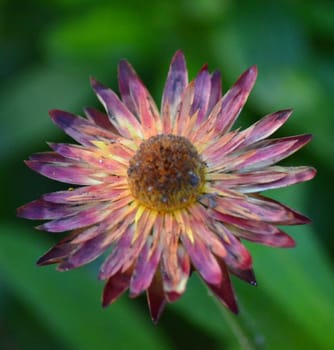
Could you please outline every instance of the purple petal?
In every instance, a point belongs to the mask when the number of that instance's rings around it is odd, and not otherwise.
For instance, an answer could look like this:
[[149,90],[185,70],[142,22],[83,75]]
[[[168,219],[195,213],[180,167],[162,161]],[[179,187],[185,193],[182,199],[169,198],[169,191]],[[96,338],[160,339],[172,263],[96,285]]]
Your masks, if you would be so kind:
[[286,206],[279,202],[267,197],[258,194],[248,198],[252,198],[253,203],[254,203],[263,207],[264,209],[267,205],[268,208],[274,206],[282,208],[278,210],[284,210],[286,214],[286,218],[281,218],[281,221],[276,222],[275,224],[288,225],[296,225],[307,224],[311,222],[311,220],[307,217],[299,212],[287,206]]
[[17,210],[17,215],[23,218],[35,220],[43,220],[56,219],[72,215],[79,210],[78,208],[65,205],[61,204],[53,203],[48,202],[42,199],[38,199],[20,207]]
[[184,248],[177,241],[173,246],[171,245],[165,247],[162,257],[161,266],[163,282],[163,287],[167,301],[173,302],[180,298],[184,292],[186,287],[190,272],[190,262],[189,257],[187,253]]
[[104,113],[94,108],[88,107],[87,106],[84,110],[85,114],[89,120],[98,126],[103,129],[105,129],[113,133],[114,133],[116,137],[118,134],[117,130],[115,128],[110,122],[108,116]]
[[[270,172],[272,175],[272,181],[265,181],[262,182],[258,181],[248,181],[248,183],[240,184],[233,186],[234,189],[240,192],[244,193],[248,193],[263,192],[261,191],[272,189],[284,187],[310,180],[316,175],[316,170],[313,168],[305,166],[295,167],[277,167],[270,167],[263,171],[265,177],[266,172],[268,176],[268,180],[270,179]],[[251,180],[252,176],[255,172],[250,172],[249,175],[249,180]],[[242,175],[246,175],[245,178],[247,178],[248,174],[239,174]],[[280,176],[280,178],[276,177]]]
[[91,146],[93,145],[92,141],[101,139],[114,140],[116,136],[118,139],[119,136],[106,129],[100,127],[88,120],[84,118],[80,117],[68,112],[60,110],[51,110],[49,113],[51,117],[55,124],[65,131],[65,133],[81,144],[87,146]]
[[190,256],[192,264],[194,265],[202,277],[207,283],[214,284],[219,284],[222,278],[221,271],[216,259],[210,250],[198,236],[193,237],[193,242],[191,242],[187,234],[182,234],[181,239],[187,251]]
[[92,148],[88,149],[84,147],[78,145],[74,145],[62,143],[49,143],[49,146],[56,152],[64,157],[68,159],[74,160],[82,164],[87,164],[87,166],[92,166],[100,169],[95,170],[96,173],[100,172],[104,173],[108,173],[108,175],[116,175],[121,173],[124,174],[125,170],[125,166],[127,169],[128,164],[128,160],[133,156],[133,151],[132,151],[118,143],[115,143],[108,145],[108,149],[112,155],[110,155],[105,151],[101,152],[98,150]]
[[80,266],[84,265],[94,260],[98,257],[107,249],[108,245],[105,244],[106,234],[101,234],[85,242],[74,252],[69,256],[56,268],[60,271],[65,271],[76,268]]
[[156,106],[153,99],[139,79],[131,82],[131,90],[133,95],[133,99],[136,105],[137,111],[141,123],[144,127],[143,130],[145,137],[149,137],[161,133],[161,125],[160,116]]
[[288,235],[282,231],[279,232],[275,234],[269,235],[271,234],[258,234],[247,232],[249,231],[236,230],[234,234],[239,237],[245,239],[249,241],[258,243],[259,244],[276,247],[283,247],[287,248],[289,247],[293,247],[296,245],[294,240]]
[[143,126],[144,126],[143,131],[146,137],[161,133],[160,116],[152,97],[129,63],[125,61],[121,61],[119,67],[119,81],[122,98],[133,114],[137,116]]
[[104,288],[102,300],[102,306],[105,307],[112,303],[122,294],[128,289],[132,271],[130,269],[124,272],[119,272],[115,274],[115,275],[108,279],[108,281]]
[[185,59],[183,54],[181,51],[177,51],[172,60],[169,70],[166,83],[165,85],[162,99],[161,112],[163,119],[168,118],[171,122],[175,120],[178,108],[181,101],[182,95],[184,90],[188,84],[188,77]]
[[66,162],[58,163],[44,163],[44,161],[31,160],[25,162],[28,167],[37,172],[49,178],[62,182],[79,185],[90,185],[99,184],[102,182],[97,179],[98,174],[95,169],[85,166],[81,163],[73,161],[67,160]]
[[227,265],[232,268],[240,269],[244,270],[248,270],[252,268],[252,258],[249,252],[245,247],[240,241],[239,239],[235,237],[231,231],[227,229],[224,225],[220,224],[215,225],[216,232],[224,243],[227,253],[226,257],[224,257],[224,260]]
[[[130,290],[131,296],[137,296],[143,291],[147,289],[151,283],[158,266],[160,259],[162,249],[162,245],[160,243],[160,228],[159,224],[155,228],[156,232],[154,237],[149,235],[144,246],[141,252],[138,257],[131,280],[130,285]],[[157,221],[161,221],[159,218]]]
[[271,224],[265,222],[259,221],[254,221],[237,217],[236,216],[224,214],[214,210],[210,212],[210,216],[219,222],[229,224],[241,229],[247,230],[251,232],[262,234],[273,234],[279,231],[277,227]]
[[253,269],[246,270],[242,269],[234,268],[230,266],[229,265],[228,269],[230,272],[239,278],[254,286],[257,286],[256,278],[254,273]]
[[119,62],[118,71],[118,75],[119,89],[121,96],[122,100],[128,108],[134,115],[138,115],[137,107],[136,106],[130,89],[130,85],[131,81],[138,79],[138,77],[135,71],[129,62],[125,61],[126,60],[122,60]]
[[[75,189],[71,189],[66,191],[59,191],[43,195],[43,199],[47,201],[55,203],[72,204],[77,204],[81,203],[83,204],[94,201],[112,201],[114,202],[119,199],[126,196],[126,191],[122,188],[117,189],[117,180],[115,180],[115,183],[80,187]],[[119,183],[120,187],[124,184],[121,180]]]
[[212,74],[211,79],[211,89],[209,101],[207,111],[207,115],[209,115],[214,107],[218,102],[221,98],[222,94],[222,88],[221,75],[219,71],[216,71]]
[[162,285],[162,278],[159,270],[157,270],[157,271],[150,286],[147,291],[147,300],[152,321],[153,321],[156,325],[159,320],[166,304],[166,301]]
[[269,199],[264,197],[257,196],[248,196],[243,199],[217,197],[215,210],[225,214],[234,216],[249,220],[261,221],[270,223],[291,225],[292,224],[305,223],[304,218],[298,213],[289,208],[284,206],[278,202]]
[[278,139],[274,139],[261,141],[251,145],[251,147],[241,152],[227,156],[225,159],[225,165],[223,165],[224,171],[248,171],[263,168],[276,163],[281,160],[289,156],[297,151],[305,145],[311,140],[312,135],[301,135],[297,136],[293,136]]
[[242,134],[245,134],[246,136],[243,146],[247,146],[256,142],[264,139],[271,135],[285,123],[292,113],[292,109],[287,109],[289,110],[284,110],[273,113],[264,117],[260,120],[242,132]]
[[142,127],[137,119],[119,99],[115,93],[97,81],[93,78],[91,78],[91,85],[99,99],[102,104],[107,112],[111,122],[120,134],[124,137],[131,139],[136,139],[143,136]]
[[241,75],[237,81],[227,93],[223,97],[223,101],[220,116],[216,124],[216,130],[221,134],[228,132],[233,125],[235,121],[243,107],[254,85],[255,81],[257,77],[257,66],[252,66],[245,72]]
[[88,207],[87,209],[83,209],[76,214],[71,216],[54,220],[41,225],[37,228],[50,232],[62,232],[84,227],[92,225],[103,220],[109,213],[108,207],[109,203],[105,204],[105,203],[99,204],[92,206]]
[[[133,265],[141,251],[152,228],[153,222],[153,215],[151,211],[145,210],[142,216],[136,225],[132,225],[128,227],[119,240],[115,246],[112,252],[106,259],[100,269],[99,279],[104,279],[108,278],[114,274],[121,269],[124,270],[129,264]],[[135,241],[134,242],[134,237],[137,237]]]
[[204,66],[195,79],[194,88],[194,98],[191,107],[190,112],[190,116],[197,112],[198,112],[197,116],[196,125],[199,126],[203,121],[207,113],[208,105],[210,97],[211,87],[211,77],[207,69],[207,66]]
[[238,308],[234,292],[232,286],[227,268],[223,260],[219,259],[218,259],[221,271],[222,278],[220,283],[216,284],[213,284],[207,283],[209,287],[211,290],[226,307],[234,313],[237,314],[238,312]]
[[77,249],[78,245],[79,244],[73,244],[71,241],[71,237],[68,237],[58,243],[46,252],[43,256],[38,259],[37,264],[41,266],[46,265],[58,263],[60,262],[70,255]]

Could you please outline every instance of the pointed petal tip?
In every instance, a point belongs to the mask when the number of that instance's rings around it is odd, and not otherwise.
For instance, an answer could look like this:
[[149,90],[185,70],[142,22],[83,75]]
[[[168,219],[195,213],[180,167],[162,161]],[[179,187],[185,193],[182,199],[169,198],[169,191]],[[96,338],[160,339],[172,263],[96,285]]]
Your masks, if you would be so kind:
[[258,69],[257,65],[252,65],[251,68],[250,66],[246,72],[249,72],[247,73],[256,77],[258,73]]
[[150,308],[150,313],[151,319],[154,325],[157,325],[161,317],[164,310],[166,304],[166,300],[156,308]]
[[170,67],[172,67],[177,70],[182,70],[182,71],[186,70],[186,62],[185,57],[182,50],[178,50],[174,55],[172,58],[171,62]]
[[314,178],[317,174],[317,169],[316,169],[313,167],[309,167],[309,174],[308,179],[310,180]]
[[91,78],[89,78],[92,89],[97,93],[102,90],[107,90],[108,88],[92,76],[89,77]]
[[173,56],[172,61],[173,63],[176,60],[182,59],[183,61],[185,58],[183,51],[180,49],[178,50],[177,50]]

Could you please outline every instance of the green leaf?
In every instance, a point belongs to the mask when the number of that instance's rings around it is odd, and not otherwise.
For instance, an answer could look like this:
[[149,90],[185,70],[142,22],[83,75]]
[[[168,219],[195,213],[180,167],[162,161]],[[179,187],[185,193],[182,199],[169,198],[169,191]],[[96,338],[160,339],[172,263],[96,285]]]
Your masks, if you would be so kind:
[[56,272],[53,268],[36,268],[35,263],[36,258],[46,249],[32,233],[17,225],[9,223],[2,223],[0,227],[0,272],[4,281],[21,300],[57,335],[73,348],[78,350],[105,349],[167,349],[166,341],[158,329],[152,325],[148,315],[142,316],[136,308],[134,303],[130,304],[127,300],[121,299],[104,311],[100,305],[100,295],[102,287],[86,270],[82,269],[65,273]]

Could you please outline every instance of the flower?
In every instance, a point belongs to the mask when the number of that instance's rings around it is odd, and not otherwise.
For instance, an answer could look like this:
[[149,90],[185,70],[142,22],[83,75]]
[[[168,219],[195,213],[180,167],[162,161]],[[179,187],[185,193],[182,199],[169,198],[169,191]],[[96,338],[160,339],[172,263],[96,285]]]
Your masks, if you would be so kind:
[[128,289],[132,298],[146,291],[152,321],[157,322],[166,303],[175,301],[184,293],[189,276],[194,269],[220,301],[236,314],[238,309],[230,278],[231,273],[252,284],[256,285],[251,256],[241,241],[246,240],[275,247],[292,247],[296,243],[277,226],[309,223],[309,219],[294,210],[260,194],[264,190],[287,186],[312,179],[316,171],[308,166],[285,167],[274,164],[298,150],[311,140],[310,135],[266,139],[290,117],[292,110],[283,110],[268,115],[244,130],[231,129],[257,78],[257,68],[253,66],[243,73],[229,91],[222,96],[220,72],[209,73],[206,65],[202,68],[194,80],[189,83],[184,55],[179,51],[173,56],[164,90],[160,114],[149,93],[130,64],[125,61],[120,61],[118,73],[121,99],[111,90],[92,78],[90,83],[107,114],[91,108],[85,109],[86,118],[59,110],[49,112],[53,121],[79,144],[49,143],[52,151],[34,154],[26,163],[30,168],[51,179],[79,186],[67,190],[50,193],[18,209],[18,215],[24,218],[50,220],[37,228],[50,232],[71,231],[69,235],[53,247],[37,261],[39,265],[58,264],[58,270],[69,270],[83,265],[95,259],[111,248],[100,269],[99,278],[107,281],[103,292],[103,305],[107,306]]

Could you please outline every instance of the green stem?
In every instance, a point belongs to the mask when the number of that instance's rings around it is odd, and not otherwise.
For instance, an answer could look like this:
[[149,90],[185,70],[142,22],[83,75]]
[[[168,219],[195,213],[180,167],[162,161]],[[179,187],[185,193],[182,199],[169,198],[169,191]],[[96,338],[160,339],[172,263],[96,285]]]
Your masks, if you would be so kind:
[[235,336],[237,340],[240,345],[242,350],[255,350],[264,349],[263,345],[256,341],[256,336],[247,323],[243,318],[241,314],[237,316],[232,314],[220,301],[213,297],[213,301],[214,300],[218,306],[226,322]]

